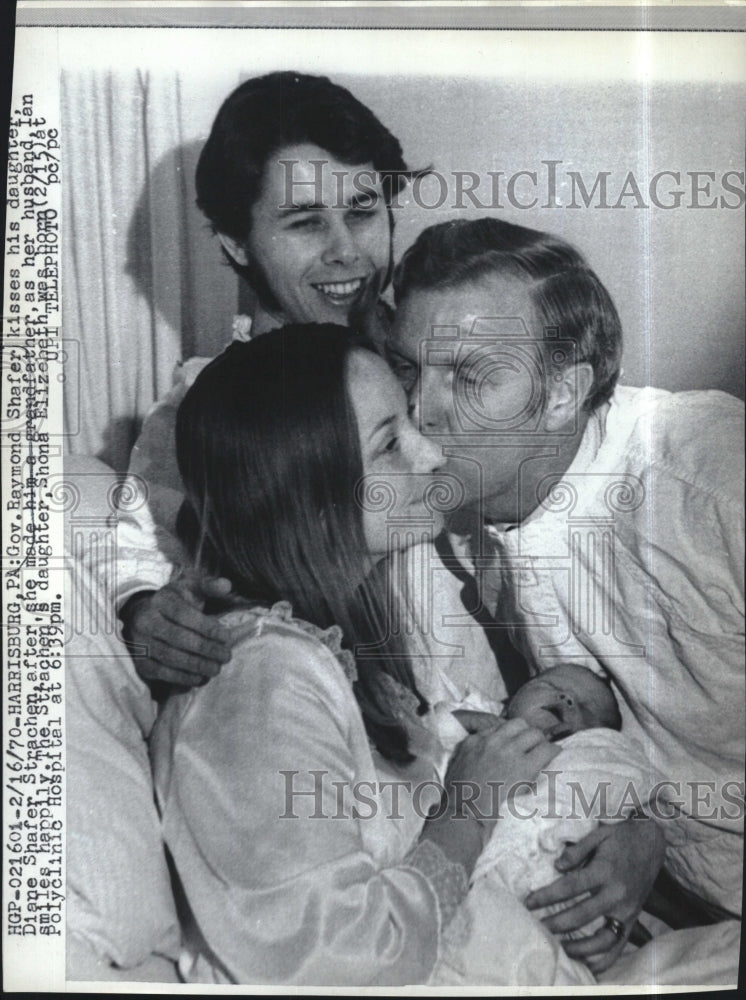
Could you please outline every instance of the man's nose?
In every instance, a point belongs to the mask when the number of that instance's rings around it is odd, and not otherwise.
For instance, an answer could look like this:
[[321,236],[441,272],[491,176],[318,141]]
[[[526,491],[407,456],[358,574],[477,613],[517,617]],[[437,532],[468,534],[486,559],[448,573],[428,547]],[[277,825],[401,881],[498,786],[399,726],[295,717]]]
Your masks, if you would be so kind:
[[341,213],[336,214],[332,209],[328,233],[328,239],[323,254],[324,264],[339,264],[348,265],[353,263],[360,257],[360,252],[353,234],[347,225]]

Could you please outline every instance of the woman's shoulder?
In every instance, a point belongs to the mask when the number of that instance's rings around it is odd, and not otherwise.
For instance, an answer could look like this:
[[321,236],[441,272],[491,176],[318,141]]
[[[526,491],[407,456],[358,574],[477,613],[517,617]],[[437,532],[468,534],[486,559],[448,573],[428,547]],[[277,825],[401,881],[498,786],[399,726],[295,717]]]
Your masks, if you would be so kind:
[[189,745],[205,758],[234,752],[239,744],[245,750],[250,745],[255,753],[269,753],[264,744],[284,745],[293,733],[293,739],[307,739],[310,730],[336,725],[344,734],[359,715],[352,687],[354,663],[350,654],[341,649],[340,629],[322,630],[293,616],[290,605],[283,603],[269,607],[249,607],[233,609],[221,616],[221,622],[230,629],[234,640],[231,659],[209,683],[191,689],[169,699],[156,727],[163,741],[167,731],[169,744]]
[[281,601],[269,606],[258,605],[231,609],[221,616],[221,623],[230,630],[233,638],[233,655],[239,659],[251,658],[260,646],[275,650],[283,659],[286,665],[299,658],[305,663],[311,658],[329,663],[334,659],[349,684],[358,679],[353,654],[343,647],[343,632],[336,624],[324,629],[294,615],[290,602]]

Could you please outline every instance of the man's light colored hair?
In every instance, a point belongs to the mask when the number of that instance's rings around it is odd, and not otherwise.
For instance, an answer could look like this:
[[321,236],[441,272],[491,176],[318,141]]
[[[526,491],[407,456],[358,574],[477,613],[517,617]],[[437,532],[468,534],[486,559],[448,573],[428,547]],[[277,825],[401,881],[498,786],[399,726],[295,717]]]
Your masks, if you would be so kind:
[[527,283],[534,306],[542,324],[542,334],[538,336],[544,355],[551,349],[551,339],[574,343],[573,363],[588,362],[593,369],[594,381],[582,407],[591,412],[609,399],[619,378],[622,349],[622,329],[618,314],[609,293],[578,250],[559,237],[492,218],[476,220],[454,220],[426,228],[404,255],[394,274],[394,289],[397,306],[412,292],[419,290],[443,290],[482,281],[496,274],[513,276]]

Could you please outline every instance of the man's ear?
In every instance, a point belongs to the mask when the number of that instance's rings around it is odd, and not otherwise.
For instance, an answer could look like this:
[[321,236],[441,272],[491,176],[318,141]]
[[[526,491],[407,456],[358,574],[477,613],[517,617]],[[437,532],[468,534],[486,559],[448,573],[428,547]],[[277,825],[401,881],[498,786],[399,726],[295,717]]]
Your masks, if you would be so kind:
[[557,431],[575,423],[576,416],[580,411],[593,386],[594,374],[591,364],[586,361],[578,364],[569,366],[557,374],[558,380],[551,383],[548,392],[548,399],[543,418],[544,428],[549,431]]
[[223,248],[236,263],[242,266],[247,266],[249,262],[248,254],[246,249],[243,245],[227,235],[218,232],[217,236]]

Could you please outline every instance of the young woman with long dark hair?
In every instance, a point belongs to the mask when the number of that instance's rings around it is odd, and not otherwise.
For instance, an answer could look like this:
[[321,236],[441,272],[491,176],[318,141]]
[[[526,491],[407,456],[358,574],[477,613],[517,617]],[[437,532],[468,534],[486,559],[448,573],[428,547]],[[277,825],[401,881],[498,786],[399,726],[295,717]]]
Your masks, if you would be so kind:
[[[442,939],[467,890],[468,878],[496,817],[458,807],[458,782],[531,781],[556,750],[520,719],[467,737],[445,776],[443,800],[432,792],[437,776],[426,755],[419,755],[402,711],[414,716],[426,706],[398,636],[392,633],[384,561],[393,548],[442,527],[427,494],[440,461],[438,451],[410,422],[405,394],[385,362],[341,327],[296,325],[230,348],[203,371],[180,406],[177,423],[178,458],[187,496],[178,524],[198,570],[229,576],[234,585],[221,619],[235,637],[232,660],[211,683],[171,696],[155,730],[153,752],[164,833],[190,912],[180,970],[188,981],[320,985],[397,985],[427,982],[437,964]],[[506,895],[505,927],[496,941],[496,964],[510,980],[509,951],[528,933],[535,936],[539,981],[591,982],[588,971],[565,958],[559,943]],[[387,490],[399,517],[419,526],[418,533],[392,530],[391,504],[379,502]],[[423,822],[429,804],[437,807],[435,817]]]

